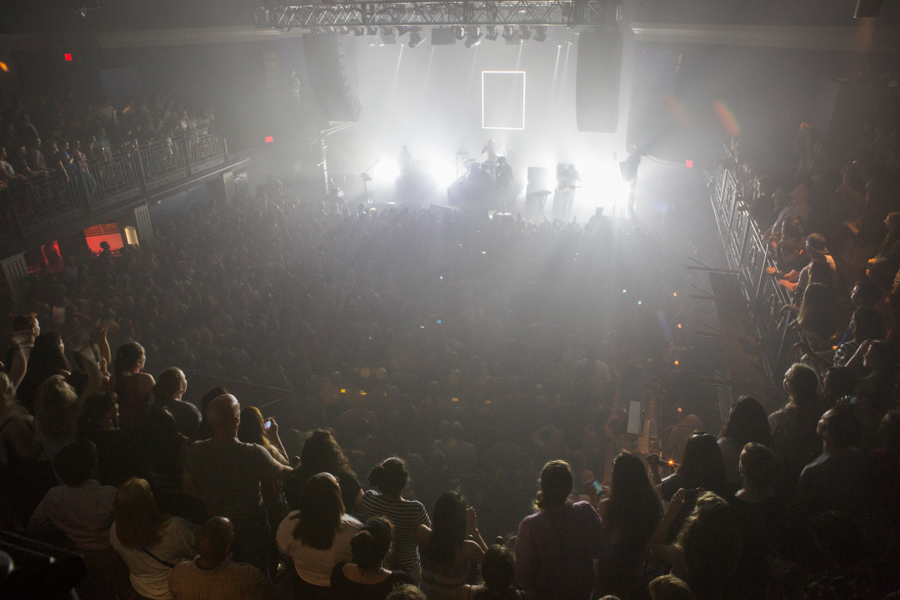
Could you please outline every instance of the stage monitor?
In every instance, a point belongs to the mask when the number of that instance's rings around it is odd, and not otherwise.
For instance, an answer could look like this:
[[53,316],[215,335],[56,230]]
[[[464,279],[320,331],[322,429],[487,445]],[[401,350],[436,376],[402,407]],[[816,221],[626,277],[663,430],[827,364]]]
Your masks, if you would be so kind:
[[482,71],[482,128],[487,129],[507,129],[520,130],[524,129],[525,113],[525,91],[526,73],[522,71]]

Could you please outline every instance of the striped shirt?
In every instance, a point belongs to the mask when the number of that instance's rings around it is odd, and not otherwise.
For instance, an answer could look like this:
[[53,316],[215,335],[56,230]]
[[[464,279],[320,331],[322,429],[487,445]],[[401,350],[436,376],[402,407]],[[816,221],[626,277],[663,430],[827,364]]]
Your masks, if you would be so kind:
[[423,524],[430,527],[431,522],[425,509],[421,503],[417,501],[402,500],[398,502],[386,498],[381,494],[371,490],[364,493],[360,511],[365,520],[377,517],[385,517],[393,524],[393,542],[387,558],[387,564],[408,572],[415,572],[419,566],[419,557],[416,539],[416,530],[419,524]]

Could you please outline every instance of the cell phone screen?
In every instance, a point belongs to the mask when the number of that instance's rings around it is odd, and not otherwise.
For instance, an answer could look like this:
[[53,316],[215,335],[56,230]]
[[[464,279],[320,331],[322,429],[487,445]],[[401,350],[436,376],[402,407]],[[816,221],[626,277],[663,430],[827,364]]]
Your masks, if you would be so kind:
[[597,495],[602,495],[602,488],[598,481],[594,480],[592,483],[593,488]]
[[269,429],[270,429],[272,424],[271,421],[267,420],[264,424],[264,428],[268,430]]

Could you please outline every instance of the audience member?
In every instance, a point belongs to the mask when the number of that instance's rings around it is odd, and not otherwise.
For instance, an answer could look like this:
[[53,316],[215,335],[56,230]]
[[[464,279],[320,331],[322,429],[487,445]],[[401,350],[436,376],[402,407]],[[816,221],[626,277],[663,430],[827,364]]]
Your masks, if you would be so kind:
[[484,581],[482,585],[466,585],[462,587],[457,595],[456,600],[525,600],[525,593],[513,587],[515,576],[515,566],[513,554],[500,545],[492,545],[485,553],[482,565],[482,574]]
[[790,488],[795,486],[801,471],[820,451],[821,445],[816,433],[817,424],[822,412],[822,403],[818,395],[818,377],[813,369],[796,363],[785,374],[783,385],[789,399],[785,407],[769,415],[769,422],[771,433],[771,448],[780,462],[784,484]]
[[184,489],[187,493],[204,501],[210,515],[227,517],[234,525],[234,541],[233,548],[236,559],[250,564],[265,572],[272,552],[268,521],[260,490],[260,483],[272,478],[283,478],[292,472],[289,466],[278,463],[263,446],[241,443],[237,436],[240,420],[240,404],[234,396],[223,394],[210,403],[207,415],[213,434],[212,439],[195,442],[188,448],[184,465]]
[[568,498],[573,488],[573,477],[568,464],[562,461],[552,461],[544,466],[541,472],[539,493],[536,502],[537,512],[522,521],[517,534],[515,550],[517,580],[527,595],[544,600],[586,600],[590,598],[595,584],[593,561],[599,552],[602,535],[602,522],[588,502],[569,502]]
[[431,526],[431,521],[422,504],[414,500],[405,500],[402,495],[409,479],[409,474],[404,460],[394,457],[386,460],[372,469],[367,480],[379,491],[371,490],[364,492],[359,513],[366,518],[386,517],[392,525],[393,541],[387,559],[387,566],[393,570],[401,570],[410,574],[417,582],[420,577],[420,568],[419,553],[416,540],[417,529],[420,525]]
[[384,568],[384,562],[392,543],[392,530],[390,522],[383,519],[372,519],[365,524],[351,540],[352,562],[340,562],[335,566],[331,576],[332,597],[338,600],[384,600],[393,589],[400,585],[414,583],[407,572],[400,570],[394,571]]
[[475,511],[457,492],[446,492],[437,501],[434,511],[434,519],[431,526],[420,524],[416,532],[416,537],[421,557],[421,587],[429,600],[454,600],[460,589],[465,583],[472,565],[481,564],[487,546],[479,533]]
[[642,461],[631,453],[623,452],[613,462],[612,476],[608,496],[599,501],[597,511],[602,521],[604,534],[603,545],[598,561],[599,571],[597,594],[613,594],[624,600],[642,596],[641,583],[646,587],[647,582],[640,580],[641,570],[646,567],[647,545],[662,516],[662,506],[659,493],[649,480],[647,470]]
[[770,435],[768,420],[765,410],[761,404],[754,398],[747,396],[743,396],[733,403],[728,420],[717,442],[724,461],[728,482],[731,486],[738,486],[741,482],[739,463],[741,453],[747,444],[753,442],[767,447],[770,443]]
[[329,431],[317,430],[310,433],[305,442],[302,450],[300,466],[285,480],[285,490],[288,501],[291,506],[296,508],[298,504],[300,491],[305,483],[313,476],[319,473],[326,472],[332,474],[339,482],[345,508],[352,513],[357,511],[362,498],[363,492],[355,474],[337,442]]
[[276,596],[272,584],[252,565],[233,562],[230,553],[234,532],[230,521],[223,517],[214,517],[205,523],[197,532],[198,554],[193,560],[178,563],[172,570],[168,583],[169,592],[173,600],[275,600]]
[[187,380],[183,372],[179,368],[171,367],[161,372],[158,377],[152,390],[154,405],[160,408],[165,408],[174,417],[178,431],[182,435],[193,441],[195,439],[200,421],[200,413],[194,405],[183,401],[182,397],[187,389]]
[[323,472],[313,476],[304,484],[297,510],[291,511],[278,527],[276,538],[279,550],[292,558],[297,577],[295,581],[295,596],[312,600],[332,598],[332,573],[336,565],[353,559],[351,541],[363,527],[361,523],[345,512],[338,482],[332,474]]
[[146,480],[134,478],[122,485],[116,493],[114,505],[114,522],[110,530],[110,543],[128,566],[132,587],[139,597],[154,600],[168,600],[172,598],[168,585],[169,577],[173,568],[179,561],[192,559],[196,551],[196,526],[178,517],[170,517],[161,513]]

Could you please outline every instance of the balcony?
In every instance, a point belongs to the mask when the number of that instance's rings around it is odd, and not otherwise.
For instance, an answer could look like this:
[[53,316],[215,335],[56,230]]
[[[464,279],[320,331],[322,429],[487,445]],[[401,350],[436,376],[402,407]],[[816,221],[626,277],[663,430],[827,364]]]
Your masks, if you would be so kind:
[[81,166],[72,165],[66,174],[55,172],[12,181],[8,188],[0,189],[0,236],[5,255],[14,252],[14,248],[40,237],[87,223],[92,219],[142,202],[148,197],[200,178],[227,163],[226,140],[221,132],[211,131],[203,134],[192,134],[156,141],[132,150],[122,151],[96,158]]

